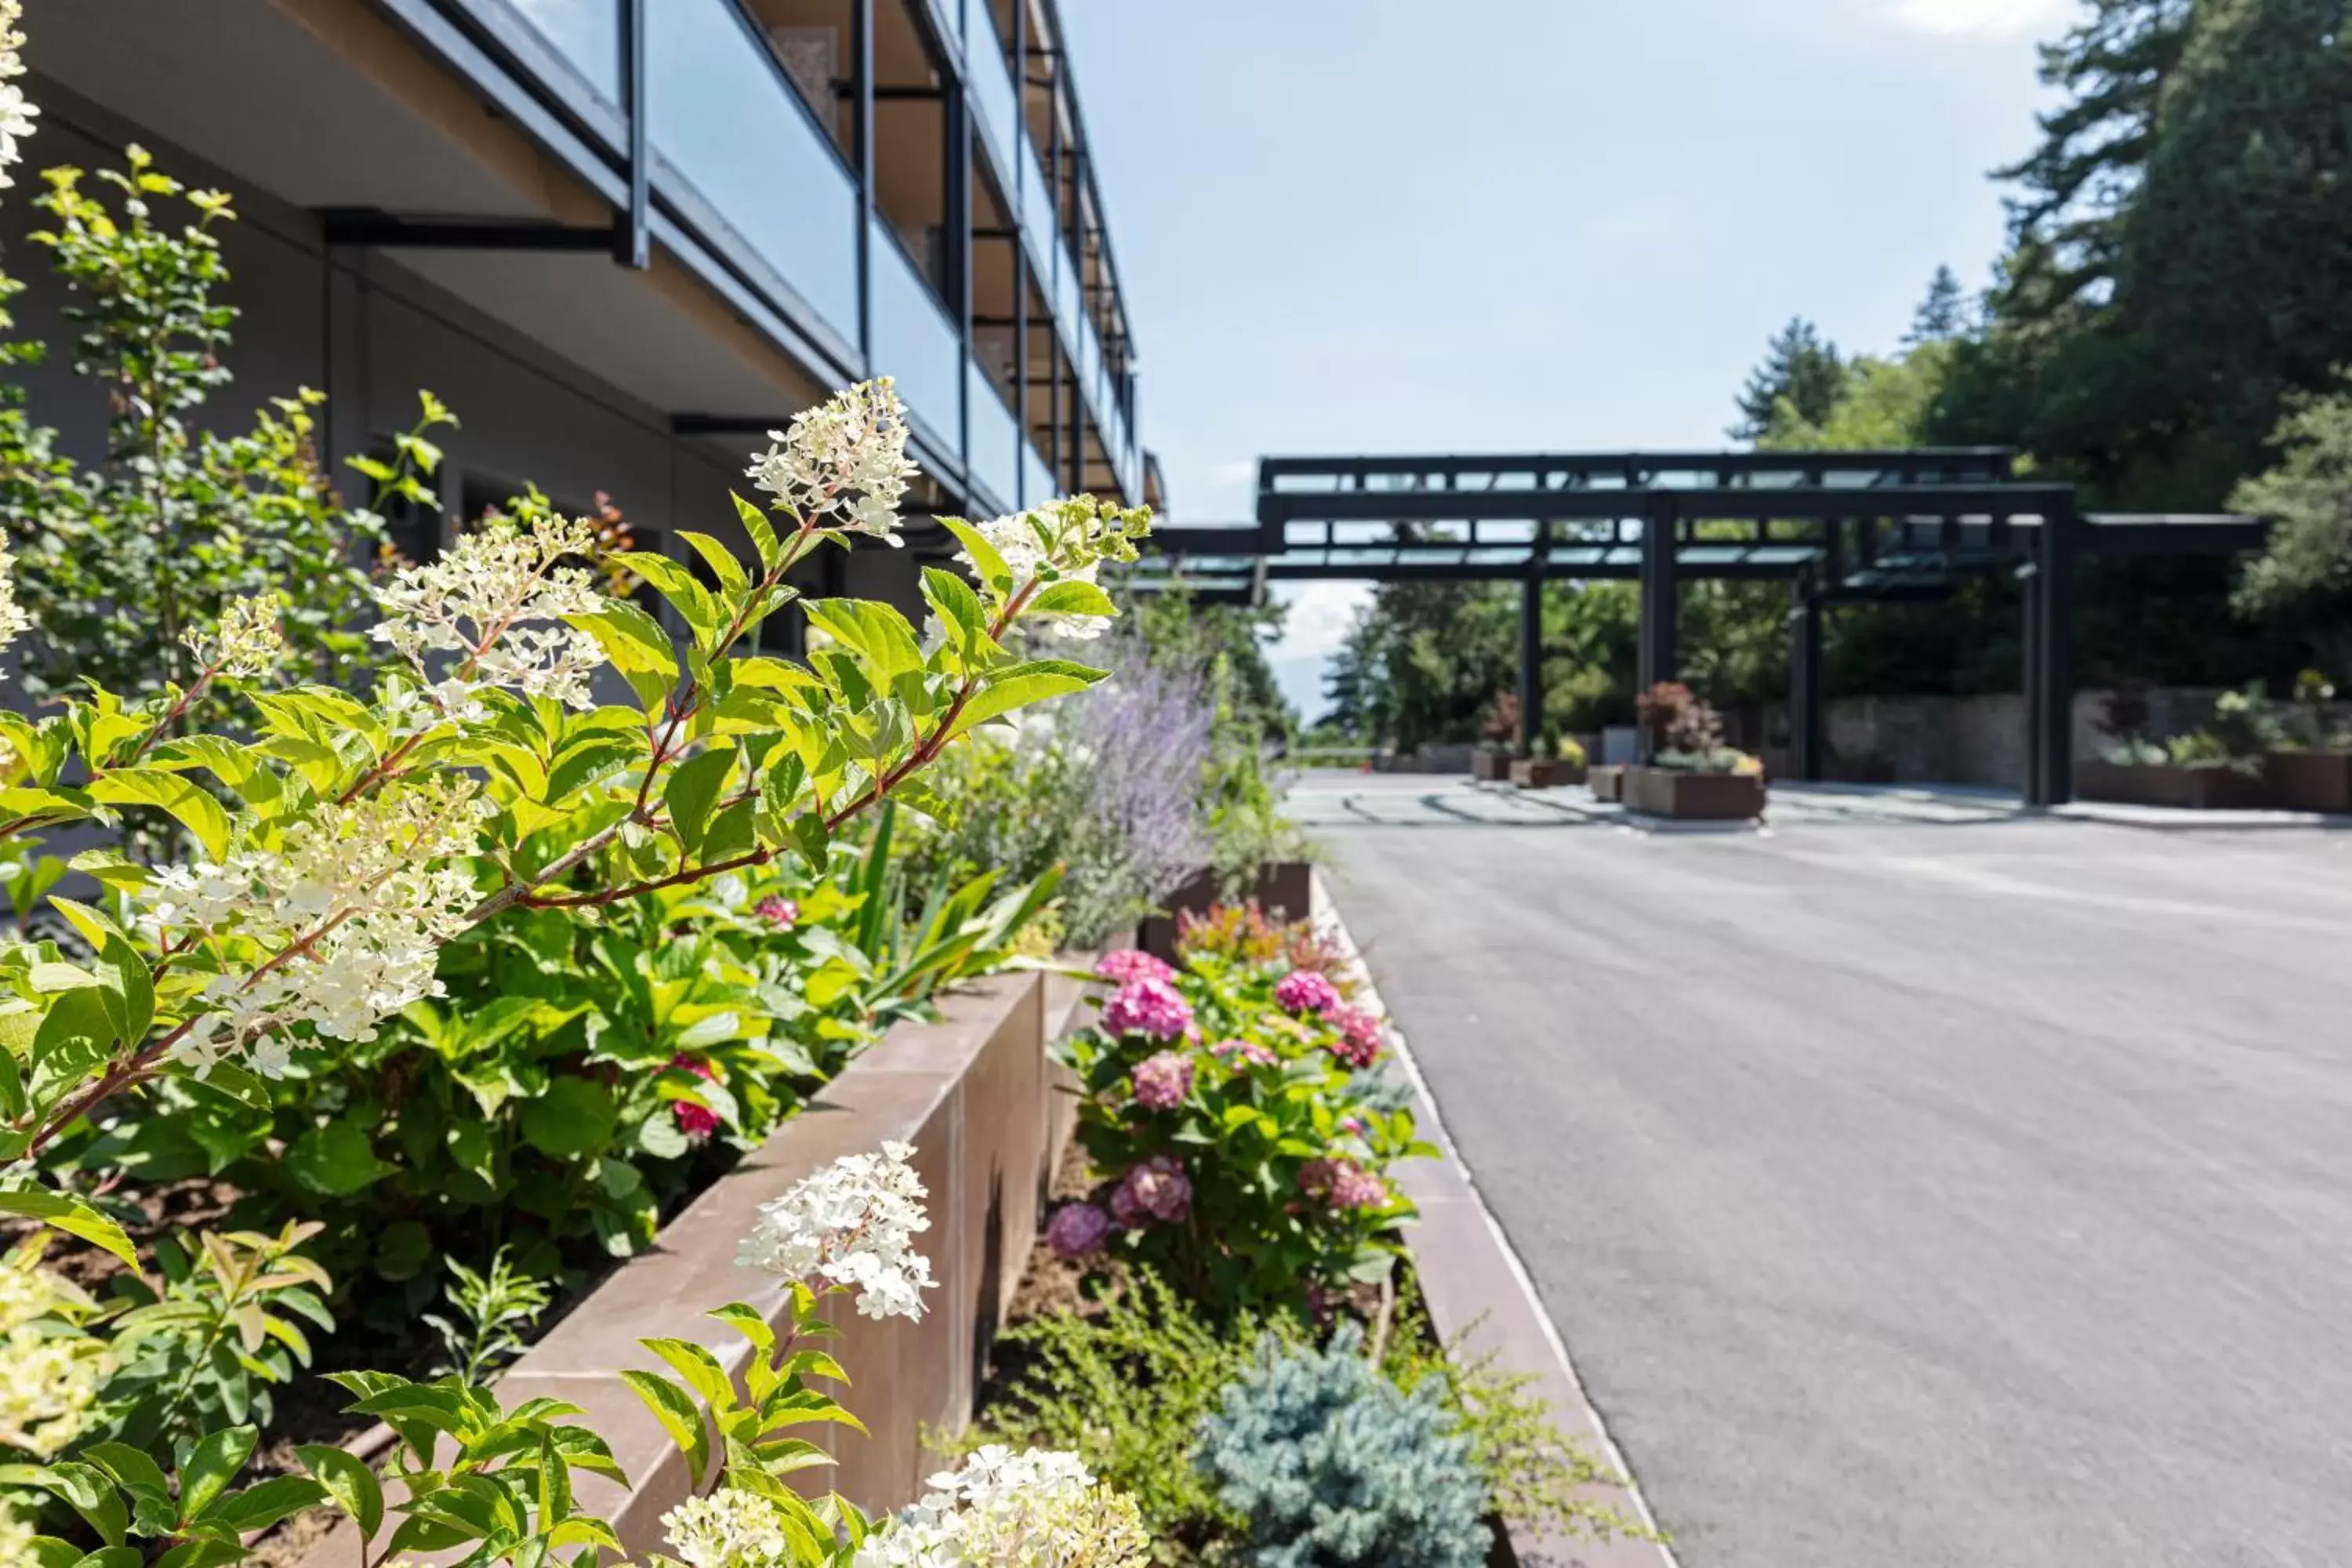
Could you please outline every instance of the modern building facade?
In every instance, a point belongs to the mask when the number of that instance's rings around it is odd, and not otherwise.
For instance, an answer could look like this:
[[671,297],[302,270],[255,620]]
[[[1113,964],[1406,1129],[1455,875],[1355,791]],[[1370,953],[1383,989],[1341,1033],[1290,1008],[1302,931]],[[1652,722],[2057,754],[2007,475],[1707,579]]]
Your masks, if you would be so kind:
[[[923,473],[908,508],[989,516],[1081,489],[1143,502],[1158,486],[1137,434],[1136,348],[1054,0],[28,0],[28,89],[44,110],[28,163],[103,165],[137,140],[174,176],[229,191],[241,217],[225,237],[240,320],[224,424],[300,384],[328,392],[328,458],[373,450],[413,420],[418,387],[430,387],[459,412],[444,479],[445,527],[530,480],[570,510],[608,496],[645,543],[683,527],[730,533],[729,489],[770,431],[837,385],[881,374],[897,378]],[[63,342],[62,293],[23,236],[42,226],[26,180],[0,206],[9,270],[34,286],[18,310],[23,331]],[[910,601],[929,532],[916,521],[913,552],[825,552],[829,589]],[[94,439],[104,410],[74,407],[61,363],[32,374],[35,416]]]

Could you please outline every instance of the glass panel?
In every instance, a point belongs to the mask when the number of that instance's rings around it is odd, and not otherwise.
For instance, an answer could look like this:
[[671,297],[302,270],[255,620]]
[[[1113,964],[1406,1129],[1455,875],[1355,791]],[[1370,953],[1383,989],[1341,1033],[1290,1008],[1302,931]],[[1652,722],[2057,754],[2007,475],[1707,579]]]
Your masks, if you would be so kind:
[[895,377],[901,399],[949,451],[954,451],[961,427],[961,358],[957,333],[886,226],[877,218],[872,226],[874,373]]
[[1022,145],[1023,188],[1021,201],[1024,226],[1031,243],[1031,253],[1034,258],[1053,258],[1056,247],[1055,239],[1055,216],[1051,188],[1033,147],[1024,136]]
[[621,104],[619,0],[507,0],[523,19],[614,106]]
[[966,459],[971,476],[992,495],[997,504],[1009,509],[1014,505],[1017,492],[1019,438],[1014,420],[977,361],[966,361],[970,440]]
[[1024,488],[1022,505],[1025,508],[1033,508],[1056,497],[1060,489],[1049,467],[1032,444],[1024,442],[1022,452]]
[[[1020,132],[1017,97],[992,21],[982,21],[983,12],[977,12],[967,30],[966,49],[970,82],[981,120],[993,139],[1000,156],[999,169],[1009,171],[1025,138]],[[986,0],[975,0],[976,5],[984,5]]]
[[657,26],[649,27],[650,135],[655,145],[716,209],[750,249],[797,290],[847,342],[856,342],[856,196],[850,178],[761,45],[743,27],[732,0],[668,0]]
[[1066,352],[1075,353],[1076,325],[1081,313],[1081,289],[1076,264],[1066,241],[1060,247],[1055,287],[1055,311],[1058,330]]

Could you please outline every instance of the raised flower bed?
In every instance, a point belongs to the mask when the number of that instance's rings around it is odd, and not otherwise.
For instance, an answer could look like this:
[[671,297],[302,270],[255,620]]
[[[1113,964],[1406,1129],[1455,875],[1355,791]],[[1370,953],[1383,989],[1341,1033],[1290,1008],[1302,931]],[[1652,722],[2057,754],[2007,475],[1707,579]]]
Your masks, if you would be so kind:
[[1564,759],[1522,759],[1512,763],[1510,770],[1510,781],[1515,786],[1525,789],[1562,787],[1586,783],[1588,769],[1582,761]]
[[2211,810],[2269,809],[2278,802],[2265,773],[2226,765],[2186,766],[2166,763],[2126,763],[2102,760],[2077,761],[2074,774],[2074,795],[2084,800],[2179,809]]
[[1761,817],[1767,803],[1766,788],[1761,773],[1648,766],[1625,769],[1622,801],[1630,811],[1675,820],[1735,821]]
[[1615,804],[1622,802],[1626,767],[1619,764],[1598,764],[1588,768],[1586,782],[1597,802]]
[[2263,773],[2273,805],[2282,809],[2335,814],[2352,814],[2352,752],[2327,750],[2273,751],[2265,757]]

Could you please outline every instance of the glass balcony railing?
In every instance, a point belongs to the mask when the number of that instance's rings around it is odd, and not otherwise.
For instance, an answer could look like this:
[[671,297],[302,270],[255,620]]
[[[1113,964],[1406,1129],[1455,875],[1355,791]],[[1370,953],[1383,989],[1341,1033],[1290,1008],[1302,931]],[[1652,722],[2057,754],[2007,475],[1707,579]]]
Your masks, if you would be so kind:
[[1022,187],[1020,202],[1023,225],[1032,263],[1042,270],[1053,267],[1059,247],[1055,236],[1055,207],[1053,193],[1033,145],[1024,137],[1021,146]]
[[901,398],[944,451],[955,452],[960,438],[963,379],[960,371],[962,359],[957,331],[909,261],[891,231],[877,218],[872,232],[872,374],[893,376]]
[[621,30],[620,0],[505,0],[521,17],[598,92],[617,108],[622,102],[620,47]]
[[1034,508],[1058,496],[1062,488],[1056,484],[1052,470],[1032,443],[1024,441],[1022,447],[1022,472],[1023,487],[1021,504],[1024,508]]
[[848,342],[857,341],[857,198],[853,180],[763,46],[748,29],[733,0],[666,0],[657,25],[647,28],[651,142],[744,241],[744,247],[776,271]]
[[970,477],[991,492],[997,504],[1009,509],[1017,503],[1021,442],[1014,418],[977,362],[966,361],[969,437],[966,463]]
[[969,86],[982,122],[999,153],[997,166],[1008,184],[1025,138],[1021,123],[1018,98],[994,26],[983,11],[968,26],[965,45]]
[[1074,357],[1076,351],[1076,326],[1083,310],[1083,293],[1076,264],[1066,242],[1058,247],[1057,267],[1054,281],[1054,293],[1057,329],[1066,353]]

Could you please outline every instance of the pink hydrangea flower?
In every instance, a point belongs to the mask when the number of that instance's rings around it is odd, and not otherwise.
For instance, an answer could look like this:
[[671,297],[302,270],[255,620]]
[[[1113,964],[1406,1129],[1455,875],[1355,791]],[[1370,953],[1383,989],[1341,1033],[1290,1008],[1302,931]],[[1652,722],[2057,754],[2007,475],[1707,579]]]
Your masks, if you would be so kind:
[[1382,1207],[1388,1201],[1388,1191],[1380,1177],[1347,1160],[1317,1158],[1304,1163],[1297,1176],[1301,1191],[1337,1210]]
[[1139,1035],[1168,1040],[1184,1037],[1194,1022],[1190,1004],[1165,981],[1147,977],[1125,983],[1102,1009],[1102,1025],[1112,1036]]
[[1210,1047],[1213,1054],[1239,1067],[1253,1065],[1273,1065],[1279,1060],[1277,1054],[1270,1047],[1261,1043],[1239,1038],[1230,1038],[1217,1043]]
[[1161,1050],[1139,1063],[1133,1068],[1134,1099],[1139,1105],[1149,1110],[1163,1110],[1177,1108],[1190,1094],[1193,1082],[1193,1068],[1190,1057],[1181,1052]]
[[[675,1123],[681,1131],[691,1137],[707,1137],[719,1131],[722,1124],[719,1116],[712,1110],[699,1104],[681,1100],[674,1102],[672,1108]],[[670,1066],[688,1072],[707,1081],[716,1081],[716,1072],[709,1065],[697,1058],[683,1054],[674,1057]]]
[[1326,1015],[1339,1029],[1339,1037],[1331,1047],[1334,1055],[1350,1068],[1360,1069],[1370,1067],[1379,1058],[1384,1046],[1381,1022],[1365,1010],[1340,1005]]
[[1153,955],[1138,949],[1123,949],[1105,953],[1096,966],[1096,975],[1122,984],[1146,979],[1172,982],[1175,973],[1171,966]]
[[1121,1179],[1110,1200],[1111,1215],[1121,1225],[1133,1230],[1152,1222],[1181,1223],[1189,1214],[1192,1189],[1181,1164],[1171,1156],[1160,1153],[1130,1168]]
[[1078,1258],[1099,1251],[1113,1225],[1109,1215],[1095,1204],[1081,1202],[1066,1205],[1055,1213],[1048,1224],[1045,1237],[1055,1253],[1065,1258]]
[[795,900],[772,895],[760,900],[755,907],[756,913],[776,926],[788,929],[797,922],[800,910]]
[[1340,999],[1330,981],[1320,973],[1307,970],[1293,970],[1277,984],[1275,994],[1276,1005],[1289,1013],[1326,1013],[1340,1005]]

